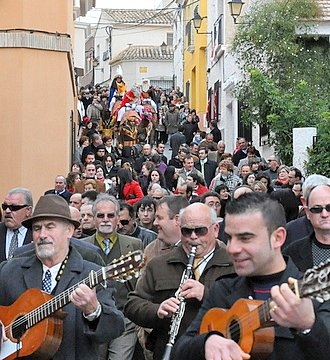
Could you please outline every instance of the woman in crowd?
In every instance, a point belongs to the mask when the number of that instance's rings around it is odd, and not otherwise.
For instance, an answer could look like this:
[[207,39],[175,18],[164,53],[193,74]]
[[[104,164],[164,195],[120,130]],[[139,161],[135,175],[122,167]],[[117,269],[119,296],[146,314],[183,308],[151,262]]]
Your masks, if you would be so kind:
[[284,165],[280,165],[277,171],[278,175],[278,177],[274,180],[273,180],[272,184],[275,189],[278,188],[285,188],[289,187],[289,174],[290,170],[288,166]]
[[75,172],[69,172],[66,178],[67,185],[66,186],[68,191],[72,193],[76,192],[75,191],[75,185],[77,181],[80,181],[80,174]]
[[155,165],[154,163],[150,161],[147,161],[142,164],[142,166],[141,171],[138,178],[138,181],[141,187],[144,194],[145,196],[147,193],[148,183],[148,178],[151,171],[155,169]]
[[91,179],[87,179],[86,181],[85,179],[84,186],[84,192],[89,191],[96,191],[97,186],[96,181],[97,180]]
[[264,172],[262,172],[256,176],[256,181],[261,181],[266,187],[268,195],[269,194],[273,192],[274,190],[271,184],[271,180],[268,174]]
[[166,188],[170,191],[174,193],[177,187],[178,174],[177,174],[175,166],[169,165],[165,171],[164,176],[166,184]]
[[139,200],[143,198],[144,195],[141,188],[139,184],[136,180],[133,180],[132,173],[129,169],[127,169],[123,168],[118,171],[117,175],[118,191],[118,198],[127,202],[132,205],[139,201]]
[[230,193],[228,188],[225,184],[221,184],[215,188],[215,192],[219,193],[220,197],[221,208],[220,213],[220,217],[223,218],[224,218],[225,214],[225,210],[227,202],[231,200]]
[[71,167],[71,172],[77,173],[81,175],[83,172],[84,174],[84,167],[82,163],[78,162],[73,162],[72,166]]
[[80,161],[82,158],[82,154],[85,147],[89,146],[89,140],[88,136],[82,135],[79,140],[78,153],[78,154]]
[[148,176],[148,187],[150,183],[157,183],[163,188],[167,187],[166,186],[165,178],[163,174],[160,170],[156,169],[155,169],[151,171]]
[[253,186],[251,185],[255,182],[256,178],[255,174],[252,172],[250,172],[244,177],[243,184],[248,184],[246,185]]
[[188,175],[186,179],[187,184],[192,186],[193,190],[193,191],[192,195],[194,196],[195,195],[199,197],[203,195],[205,193],[209,191],[205,184],[204,180],[197,174],[193,173],[192,173]]
[[258,192],[267,193],[267,188],[261,181],[257,180],[251,185],[251,186],[254,191],[254,192]]
[[237,186],[238,186],[242,184],[242,180],[236,175],[233,174],[234,166],[232,162],[227,160],[222,160],[219,164],[219,173],[213,178],[209,187],[210,191],[214,191],[217,186],[223,184],[227,185],[228,188],[231,193]]

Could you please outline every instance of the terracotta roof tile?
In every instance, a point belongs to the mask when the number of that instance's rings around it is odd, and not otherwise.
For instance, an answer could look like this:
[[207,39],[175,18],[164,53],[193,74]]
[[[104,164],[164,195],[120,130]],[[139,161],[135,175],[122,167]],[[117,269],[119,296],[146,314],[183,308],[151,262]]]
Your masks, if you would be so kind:
[[110,64],[116,63],[119,60],[173,60],[173,47],[168,45],[163,53],[160,46],[138,46],[132,45],[134,46],[130,46],[122,51],[116,56],[111,60]]
[[108,15],[112,23],[131,24],[164,24],[171,25],[173,22],[173,10],[162,10],[140,9],[134,9],[136,10],[130,9],[131,10],[125,9],[104,9],[103,11]]
[[330,18],[330,1],[328,0],[319,0],[316,2],[318,2],[323,15],[322,18],[324,20],[329,20]]

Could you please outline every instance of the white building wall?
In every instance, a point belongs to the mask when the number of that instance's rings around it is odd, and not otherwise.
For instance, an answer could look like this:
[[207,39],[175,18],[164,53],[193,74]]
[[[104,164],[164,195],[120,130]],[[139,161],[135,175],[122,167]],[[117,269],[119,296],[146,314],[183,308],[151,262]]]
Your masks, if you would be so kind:
[[305,174],[305,163],[308,159],[307,149],[313,145],[313,137],[317,135],[317,130],[313,127],[307,127],[303,128],[294,128],[293,131],[293,165],[299,169]]

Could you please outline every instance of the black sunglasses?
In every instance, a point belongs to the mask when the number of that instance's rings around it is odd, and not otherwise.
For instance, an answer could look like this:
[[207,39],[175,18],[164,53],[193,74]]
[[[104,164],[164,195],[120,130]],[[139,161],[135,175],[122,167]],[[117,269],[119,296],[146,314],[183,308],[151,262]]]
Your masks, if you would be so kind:
[[30,205],[10,205],[3,203],[1,206],[4,211],[8,209],[8,207],[10,211],[14,212],[29,206]]
[[324,209],[328,212],[330,212],[330,204],[328,204],[324,206],[320,206],[320,205],[310,208],[309,209],[310,212],[314,214],[321,213],[323,210]]
[[97,213],[96,216],[98,218],[102,219],[106,217],[109,218],[113,218],[117,215],[114,213],[109,213],[105,214],[101,213]]
[[181,228],[181,232],[182,236],[186,237],[191,236],[193,232],[197,235],[195,236],[204,236],[208,233],[208,229],[214,224],[212,224],[208,227],[204,227],[206,226],[201,227],[191,228],[183,227]]
[[127,225],[129,224],[129,220],[127,220],[123,219],[125,220],[120,220],[121,225],[124,225],[122,226]]

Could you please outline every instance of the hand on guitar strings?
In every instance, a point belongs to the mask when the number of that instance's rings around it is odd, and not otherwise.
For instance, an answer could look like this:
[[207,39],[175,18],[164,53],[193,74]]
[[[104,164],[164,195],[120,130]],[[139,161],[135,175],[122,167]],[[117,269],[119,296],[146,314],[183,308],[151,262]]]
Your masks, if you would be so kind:
[[0,326],[1,330],[0,333],[2,336],[0,340],[0,343],[2,343],[6,341],[7,340],[9,339],[6,336],[4,327],[2,322],[0,320]]
[[224,338],[219,335],[212,335],[207,338],[205,345],[205,360],[243,360],[250,359],[250,355],[244,352],[237,343],[232,340]]
[[157,312],[157,316],[161,319],[163,319],[165,317],[171,317],[177,311],[179,307],[180,301],[174,297],[172,297],[170,298],[165,300],[160,304],[158,309]]
[[[315,315],[313,305],[311,299],[305,298],[299,298],[290,288],[288,284],[283,284],[279,286],[274,286],[271,290],[271,296],[272,300],[270,303],[270,312],[273,319],[276,323],[282,326],[299,330],[311,329],[315,321]],[[291,283],[294,279],[290,278],[291,279]]]
[[99,303],[96,295],[96,291],[94,287],[94,289],[90,289],[87,285],[83,284],[80,284],[70,295],[70,301],[86,315],[88,315],[94,312],[98,307]]
[[199,282],[199,281],[193,279],[189,279],[181,286],[180,295],[183,297],[187,299],[191,298],[195,298],[199,300],[200,301],[202,301],[204,294],[204,285]]

